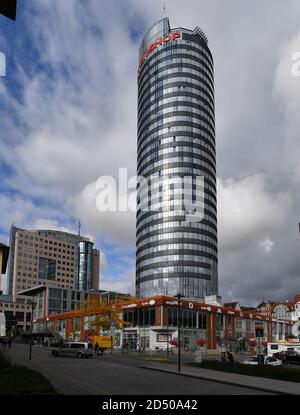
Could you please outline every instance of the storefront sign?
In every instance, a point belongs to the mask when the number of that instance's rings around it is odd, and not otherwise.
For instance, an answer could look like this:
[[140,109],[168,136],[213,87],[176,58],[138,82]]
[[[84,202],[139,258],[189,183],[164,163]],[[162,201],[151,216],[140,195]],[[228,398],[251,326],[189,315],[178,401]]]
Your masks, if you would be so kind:
[[210,312],[212,310],[211,307],[207,306],[209,307],[206,307],[202,306],[201,308],[202,310],[206,310]]
[[126,305],[122,306],[122,309],[130,308],[134,308],[137,307],[137,304],[128,304],[130,305]]
[[147,302],[142,302],[141,305],[143,306],[150,305],[151,306],[155,304],[155,300],[151,300]]
[[166,301],[166,305],[178,305],[178,301],[174,300],[175,301]]

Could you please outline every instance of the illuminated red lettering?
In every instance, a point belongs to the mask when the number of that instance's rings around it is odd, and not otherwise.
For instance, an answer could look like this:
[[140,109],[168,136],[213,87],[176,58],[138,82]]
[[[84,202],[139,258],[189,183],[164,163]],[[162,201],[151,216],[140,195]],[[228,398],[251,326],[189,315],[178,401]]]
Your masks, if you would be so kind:
[[171,40],[175,40],[181,38],[181,33],[179,32],[175,32],[177,33],[170,34],[167,36],[161,38],[150,45],[143,55],[140,61],[139,66],[138,72],[140,73],[141,68],[149,54],[153,52],[158,46],[164,44],[162,43],[167,43],[171,41]]
[[157,46],[157,42],[155,42],[148,48],[147,52],[150,53],[157,48],[158,44]]
[[179,32],[172,34],[172,39],[175,40],[181,37],[181,33]]
[[172,40],[172,35],[170,35],[166,36],[163,40],[165,44],[166,43]]

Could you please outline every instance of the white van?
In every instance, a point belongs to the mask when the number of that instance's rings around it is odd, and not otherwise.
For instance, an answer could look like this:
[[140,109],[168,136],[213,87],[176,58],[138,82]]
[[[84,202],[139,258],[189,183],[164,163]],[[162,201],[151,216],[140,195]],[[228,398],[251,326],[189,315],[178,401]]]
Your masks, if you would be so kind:
[[300,343],[279,342],[274,342],[272,343],[268,343],[267,351],[267,355],[269,356],[273,356],[274,354],[279,353],[290,351],[294,351],[300,353]]
[[54,348],[51,352],[53,356],[57,357],[62,356],[71,356],[79,358],[87,358],[93,356],[93,347],[91,343],[87,342],[69,342],[63,344],[59,347]]

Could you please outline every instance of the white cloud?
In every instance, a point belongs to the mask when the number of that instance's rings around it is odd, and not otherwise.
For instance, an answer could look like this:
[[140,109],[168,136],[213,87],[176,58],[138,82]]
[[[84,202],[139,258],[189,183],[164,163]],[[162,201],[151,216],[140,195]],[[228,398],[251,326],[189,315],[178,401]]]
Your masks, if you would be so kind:
[[117,264],[117,266],[114,266],[114,273],[111,272],[110,267],[105,254],[102,254],[100,260],[100,288],[103,290],[108,290],[123,293],[129,293],[134,295],[135,291],[135,267],[130,256],[121,255]]
[[[76,230],[73,226],[72,228],[61,225],[57,220],[49,219],[39,219],[33,224],[32,229],[39,230],[55,230],[68,233],[74,234],[78,234],[79,230],[78,227]],[[96,241],[96,237],[93,234],[82,232],[82,229],[80,235],[90,239],[92,243]]]
[[[9,97],[10,106],[17,111],[22,130],[13,146],[9,143],[1,143],[2,151],[7,163],[14,166],[16,174],[9,179],[9,185],[33,195],[62,200],[81,190],[100,175],[111,174],[120,167],[129,167],[133,173],[135,169],[135,159],[136,141],[135,137],[136,115],[132,110],[136,105],[136,76],[137,46],[131,39],[127,27],[128,20],[123,20],[122,10],[126,11],[126,7],[112,7],[102,2],[100,9],[98,1],[93,1],[86,5],[80,3],[51,1],[46,0],[42,3],[33,1],[36,14],[28,16],[32,30],[32,41],[38,49],[40,63],[46,65],[49,71],[37,71],[33,76],[27,73],[19,62],[19,79],[22,85],[22,104]],[[17,134],[14,128],[12,138]]]
[[108,274],[103,275],[100,282],[100,286],[101,290],[105,290],[128,294],[127,293],[134,295],[135,291],[135,269],[131,268],[125,272],[121,275],[115,274],[114,275]]
[[46,207],[37,205],[31,198],[23,196],[19,194],[2,192],[4,193],[0,193],[0,229],[9,229],[12,223],[20,227],[31,228],[35,222],[39,222],[39,218],[46,216],[59,218],[56,220],[66,220],[66,215],[61,210],[50,206]]
[[283,192],[278,194],[274,194],[268,191],[267,182],[266,178],[262,175],[257,175],[235,180],[232,179],[223,181],[218,180],[218,207],[219,229],[220,243],[221,249],[233,249],[252,240],[259,240],[260,236],[269,230],[277,230],[283,228],[287,217],[290,211],[291,200],[289,194]]
[[80,217],[83,224],[89,229],[93,229],[93,232],[100,233],[102,237],[111,242],[116,241],[121,244],[133,244],[135,241],[135,212],[130,211],[124,212],[114,211],[116,212],[98,212],[96,201],[99,191],[96,186],[96,181],[87,185],[83,190],[68,201],[68,206],[75,216]]
[[55,230],[70,233],[75,233],[76,235],[76,231],[73,229],[67,228],[63,226],[60,225],[57,220],[45,219],[38,219],[34,224],[32,228],[32,229],[39,230]]
[[259,246],[267,253],[271,252],[274,245],[274,241],[272,241],[268,238],[265,239],[259,242]]
[[[78,1],[34,0],[27,6],[23,19],[28,31],[15,34],[19,45],[14,52],[18,83],[18,100],[8,86],[10,73],[0,85],[0,96],[9,112],[0,107],[0,158],[12,171],[2,179],[6,187],[17,190],[17,195],[0,195],[0,228],[7,229],[14,220],[18,226],[31,227],[38,225],[72,229],[70,216],[80,217],[85,230],[99,239],[104,238],[117,244],[133,244],[135,239],[135,214],[100,214],[96,208],[96,179],[104,174],[116,177],[119,167],[127,167],[131,176],[136,171],[136,72],[139,45],[142,35],[137,30],[145,30],[162,15],[162,2],[158,0],[136,0],[107,2],[103,0]],[[215,62],[216,92],[217,161],[219,182],[220,283],[234,296],[238,292],[257,297],[257,289],[270,290],[264,283],[271,274],[274,296],[278,291],[283,273],[296,282],[298,253],[291,248],[295,245],[294,224],[298,221],[299,153],[299,78],[291,77],[291,53],[299,49],[299,0],[291,0],[288,7],[280,0],[255,0],[248,4],[230,0],[224,0],[221,8],[218,0],[184,2],[175,0],[166,5],[172,25],[193,28],[198,25],[206,31]],[[110,263],[103,272],[103,284],[120,284],[119,289],[134,279],[134,262],[132,258],[121,270],[112,273]],[[265,261],[258,270],[251,259],[267,236],[274,244],[270,253],[270,262]],[[24,59],[25,41],[35,46],[34,59],[29,68]],[[4,41],[9,47],[9,40],[2,31]],[[266,18],[272,23],[266,31]],[[273,85],[273,74],[278,63]],[[33,70],[35,61],[39,67]]]
[[300,52],[300,29],[298,29],[297,33],[292,37],[284,42],[281,46],[279,52],[279,62],[275,72],[274,83],[274,92],[283,111],[286,119],[285,132],[285,145],[283,157],[283,163],[286,170],[293,174],[295,182],[299,185],[300,177],[300,166],[299,162],[300,154],[299,138],[300,132],[300,120],[299,116],[300,100],[300,77],[293,76],[292,69],[294,63],[291,59],[296,52]]

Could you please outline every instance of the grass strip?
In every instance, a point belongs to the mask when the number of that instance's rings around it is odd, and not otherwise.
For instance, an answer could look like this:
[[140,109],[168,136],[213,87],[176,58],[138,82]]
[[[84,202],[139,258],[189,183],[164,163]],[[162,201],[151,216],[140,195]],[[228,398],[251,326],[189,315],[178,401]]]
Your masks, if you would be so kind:
[[0,395],[55,395],[57,394],[51,383],[41,374],[26,367],[11,364],[3,351],[0,350]]
[[257,365],[246,365],[236,362],[228,362],[208,361],[204,361],[201,363],[190,363],[191,366],[200,368],[232,373],[243,375],[259,377],[280,380],[292,382],[300,383],[300,370],[297,368],[292,368],[285,366]]

